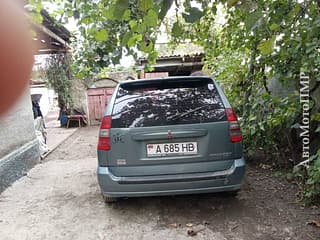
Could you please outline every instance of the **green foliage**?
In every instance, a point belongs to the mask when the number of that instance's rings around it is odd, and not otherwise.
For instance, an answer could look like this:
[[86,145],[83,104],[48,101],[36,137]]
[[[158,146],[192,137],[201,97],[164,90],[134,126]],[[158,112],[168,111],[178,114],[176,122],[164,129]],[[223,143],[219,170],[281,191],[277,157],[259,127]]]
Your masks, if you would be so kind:
[[99,30],[95,31],[94,36],[96,41],[106,41],[108,38],[108,32],[104,29]]
[[141,11],[146,12],[153,7],[154,4],[152,0],[138,0],[138,6]]
[[206,63],[204,67],[206,70],[211,71],[214,78],[218,81],[228,97],[228,98],[233,104],[234,110],[238,113],[242,113],[242,109],[241,106],[243,105],[244,93],[242,85],[246,80],[246,73],[247,67],[245,63],[249,60],[245,53],[237,51],[233,52],[226,48],[225,47],[225,51],[222,51],[221,54],[217,55],[213,52],[209,52],[206,57],[207,59]]
[[181,24],[179,22],[175,22],[173,25],[171,35],[172,33],[172,36],[177,38],[180,37],[183,32],[183,30]]
[[272,36],[271,38],[267,40],[263,40],[259,42],[258,48],[263,55],[267,55],[272,53],[273,52],[275,40],[275,36]]
[[306,180],[304,194],[308,201],[313,202],[317,201],[315,200],[320,200],[320,148],[317,153],[310,158],[311,161],[313,161],[311,165],[307,170],[307,182]]
[[157,25],[158,20],[158,16],[156,12],[152,9],[148,10],[147,14],[144,18],[143,21],[144,19],[145,24],[149,27],[156,27]]
[[42,15],[40,13],[43,7],[42,1],[40,0],[29,0],[28,3],[30,3],[26,5],[26,9],[28,9],[31,17],[32,21],[39,24],[42,23],[43,19]]
[[184,13],[182,14],[184,18],[187,23],[193,23],[197,21],[203,16],[203,12],[197,8],[195,7],[191,7],[193,8],[190,8],[188,13]]
[[[54,14],[64,14],[59,18],[63,20],[68,20],[70,16],[74,16],[81,36],[76,36],[74,43],[74,61],[73,68],[78,78],[88,78],[98,73],[106,66],[118,64],[120,59],[125,55],[130,55],[137,57],[140,52],[144,53],[151,64],[155,62],[157,55],[155,48],[155,43],[160,24],[173,1],[156,0],[103,0],[93,1],[71,0],[62,0],[60,6]],[[54,3],[54,0],[47,0]]]
[[279,167],[287,167],[292,166],[293,163],[298,163],[296,146],[293,142],[298,134],[297,129],[292,127],[299,116],[300,112],[298,96],[282,97],[284,98],[273,97],[267,93],[262,91],[262,92],[253,93],[250,97],[250,101],[254,100],[249,116],[244,120],[242,126],[243,126],[244,142],[246,146],[246,150],[249,156],[253,156],[257,149],[262,149],[269,160],[272,160],[273,164]]
[[[319,85],[320,53],[315,46],[319,46],[320,32],[320,6],[317,1],[310,0],[301,2],[293,1],[288,2],[280,1],[223,1],[222,5],[225,22],[220,25],[211,24],[216,21],[217,16],[215,7],[209,4],[203,10],[204,14],[199,20],[192,23],[179,21],[179,28],[175,26],[174,41],[181,41],[187,38],[203,46],[206,53],[206,67],[221,84],[237,112],[241,116],[245,150],[249,156],[254,155],[257,149],[262,150],[277,167],[291,167],[301,161],[301,140],[299,136],[299,129],[301,118],[301,107],[297,93],[301,74],[303,73],[309,77],[312,88],[310,105],[311,109],[310,137],[313,145],[319,135],[316,130],[320,127],[316,120],[320,109],[320,90]],[[319,195],[318,188],[318,168],[312,165],[301,179],[305,183],[306,197]],[[274,95],[268,87],[270,79],[278,79],[288,91],[280,95]],[[285,86],[296,86],[296,92],[292,89]]]
[[48,82],[49,86],[53,88],[58,95],[58,101],[60,109],[66,108],[67,109],[71,109],[73,103],[71,95],[72,81],[72,75],[70,67],[70,57],[65,54],[55,54],[48,57],[44,71],[44,75]]

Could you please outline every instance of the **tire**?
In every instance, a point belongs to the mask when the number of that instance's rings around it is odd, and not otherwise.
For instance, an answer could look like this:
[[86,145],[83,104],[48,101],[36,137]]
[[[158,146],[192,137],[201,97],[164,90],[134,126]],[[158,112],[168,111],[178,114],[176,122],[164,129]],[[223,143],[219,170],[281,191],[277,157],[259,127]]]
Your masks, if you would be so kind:
[[111,203],[117,202],[118,198],[113,197],[109,196],[102,195],[104,202],[108,204]]

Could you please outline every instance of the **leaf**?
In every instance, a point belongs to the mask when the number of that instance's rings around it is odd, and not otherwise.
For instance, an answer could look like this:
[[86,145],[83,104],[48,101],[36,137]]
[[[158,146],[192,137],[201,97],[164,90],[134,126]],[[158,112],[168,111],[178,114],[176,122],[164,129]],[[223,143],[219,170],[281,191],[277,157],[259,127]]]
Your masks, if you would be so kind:
[[73,12],[73,16],[75,19],[79,19],[80,17],[80,12],[78,10],[74,10]]
[[314,166],[320,169],[320,155],[315,155],[318,156],[316,160],[315,161]]
[[229,8],[235,5],[238,1],[239,0],[228,0],[227,3],[227,5]]
[[[40,13],[40,12],[43,8],[43,6],[41,2],[42,1],[35,1],[32,3],[32,7],[33,6],[35,11],[38,13]],[[32,1],[28,2],[31,3],[31,2]]]
[[137,26],[137,21],[133,20],[131,20],[130,22],[129,20],[129,25],[132,31],[135,31]]
[[132,33],[130,32],[125,33],[122,37],[121,42],[122,47],[123,46],[126,46],[127,45],[130,38],[132,37]]
[[143,22],[139,24],[138,23],[136,30],[138,33],[144,33],[146,31],[146,27],[147,28],[145,23]]
[[157,26],[158,20],[158,16],[156,12],[152,9],[150,9],[147,14],[144,18],[144,20],[147,26],[152,27]]
[[258,27],[260,27],[261,23],[260,18],[261,20],[262,14],[262,13],[258,11],[255,11],[251,13],[244,19],[246,20],[244,20],[247,31],[251,31]]
[[42,23],[43,19],[42,15],[39,13],[30,13],[31,18],[33,22],[40,24]]
[[211,9],[211,11],[215,16],[217,12],[217,8],[214,4]]
[[104,29],[100,29],[102,30],[95,31],[94,36],[97,41],[106,41],[108,38],[108,32]]
[[123,20],[128,21],[130,18],[131,14],[131,10],[129,9],[127,9],[124,13],[122,17]]
[[187,23],[193,23],[200,19],[203,15],[203,11],[202,11],[199,9],[195,7],[192,7],[187,15],[187,13],[184,13],[182,14],[184,18]]
[[293,124],[290,128],[292,128],[299,129],[300,128],[300,124],[298,123]]
[[259,42],[258,48],[263,55],[270,55],[268,54],[272,53],[274,47],[275,37],[276,36],[272,36],[272,38],[268,40],[264,40],[260,41],[260,44]]
[[151,0],[138,0],[138,6],[141,11],[146,12],[151,8],[153,7],[153,1]]
[[142,41],[143,36],[141,35],[143,34],[137,34],[136,37],[137,41]]
[[300,4],[296,4],[293,9],[289,12],[289,16],[293,17],[292,18],[300,11],[301,7],[301,5]]
[[173,24],[172,31],[172,35],[175,37],[180,37],[183,31],[179,23],[180,22],[176,22]]
[[155,63],[158,56],[158,53],[155,51],[154,51],[150,53],[147,58],[148,60],[151,64]]
[[78,79],[82,79],[84,76],[83,72],[76,72],[75,75]]
[[178,226],[178,224],[176,223],[172,223],[174,224],[170,224],[170,227],[177,228]]
[[124,15],[125,11],[129,8],[129,0],[117,0],[117,1],[114,6],[113,17],[118,20],[121,20],[123,15]]
[[136,39],[133,35],[128,41],[128,43],[127,44],[129,48],[134,46],[136,42]]
[[140,50],[147,53],[152,51],[154,47],[154,45],[151,41],[146,47],[146,44],[143,42],[144,43],[140,44]]
[[279,30],[280,26],[278,24],[272,23],[274,24],[271,24],[269,28],[270,28],[270,30],[274,31],[275,30]]
[[128,41],[128,46],[129,48],[134,46],[138,40],[139,43],[142,39],[142,35],[140,34],[134,34]]
[[102,12],[102,15],[107,18],[111,20],[115,20],[116,18],[114,16],[115,7],[114,5],[110,5],[109,8],[108,8]]
[[315,226],[319,228],[320,228],[320,220],[313,220],[307,223],[309,225]]
[[189,228],[193,227],[193,224],[192,223],[188,223],[185,225]]

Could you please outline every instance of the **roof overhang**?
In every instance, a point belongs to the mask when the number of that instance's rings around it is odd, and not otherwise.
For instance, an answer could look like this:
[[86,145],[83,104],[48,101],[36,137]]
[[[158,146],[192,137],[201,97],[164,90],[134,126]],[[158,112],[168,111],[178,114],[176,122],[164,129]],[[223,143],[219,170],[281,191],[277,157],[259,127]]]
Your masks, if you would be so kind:
[[43,54],[52,54],[62,52],[66,52],[71,49],[67,41],[63,40],[61,37],[42,25],[37,24],[33,24],[33,28],[36,33],[36,35],[33,39],[35,43],[36,47],[36,55]]
[[68,52],[71,49],[69,44],[70,42],[70,38],[71,34],[64,26],[60,25],[51,17],[49,15],[45,10],[42,10],[41,13],[43,20],[42,24],[31,23],[32,28],[36,33],[33,39],[36,47],[36,51],[35,55],[46,54],[51,54]]

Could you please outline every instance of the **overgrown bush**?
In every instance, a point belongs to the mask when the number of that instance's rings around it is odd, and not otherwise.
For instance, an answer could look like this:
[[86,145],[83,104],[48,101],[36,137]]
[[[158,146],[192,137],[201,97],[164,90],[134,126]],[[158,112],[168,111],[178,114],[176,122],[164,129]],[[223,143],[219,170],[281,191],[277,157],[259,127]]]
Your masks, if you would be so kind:
[[307,179],[304,192],[305,194],[305,196],[309,201],[314,202],[317,200],[320,200],[320,149],[317,154],[312,157],[313,163],[312,161],[312,165],[307,169]]
[[273,97],[267,93],[253,95],[254,100],[249,115],[245,116],[242,122],[242,126],[244,137],[244,142],[245,148],[249,157],[254,156],[258,149],[262,150],[268,160],[272,160],[272,164],[278,167],[283,167],[287,168],[299,162],[299,149],[300,144],[298,130],[294,127],[300,112],[300,110],[296,95],[281,98],[277,97]]
[[61,111],[64,109],[68,110],[72,108],[73,102],[71,95],[72,82],[71,61],[70,57],[66,54],[53,54],[48,57],[46,61],[46,65],[44,70],[45,78],[47,79],[49,86],[53,88],[58,95],[58,103]]

